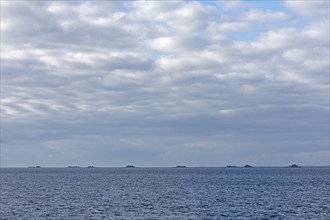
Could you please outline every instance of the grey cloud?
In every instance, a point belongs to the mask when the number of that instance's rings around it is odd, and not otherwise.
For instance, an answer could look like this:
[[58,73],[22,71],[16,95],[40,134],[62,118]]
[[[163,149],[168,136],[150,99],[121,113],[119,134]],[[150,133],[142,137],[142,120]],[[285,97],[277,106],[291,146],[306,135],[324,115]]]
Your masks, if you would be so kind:
[[[230,158],[228,163],[244,159],[260,165],[273,156],[288,153],[292,159],[296,157],[303,158],[310,154],[324,161],[323,152],[327,150],[329,98],[328,91],[328,74],[329,65],[327,21],[316,17],[311,18],[306,25],[300,27],[290,23],[285,27],[273,25],[273,17],[285,18],[283,14],[292,15],[284,9],[275,14],[255,8],[260,16],[268,16],[272,18],[263,22],[269,29],[259,30],[256,40],[232,40],[227,33],[255,30],[255,23],[236,17],[234,12],[231,17],[225,18],[217,4],[194,2],[74,2],[70,1],[23,4],[7,2],[2,21],[7,25],[3,32],[2,75],[1,90],[2,94],[1,113],[2,137],[4,164],[15,165],[10,160],[26,165],[34,161],[56,165],[65,165],[71,161],[82,163],[93,161],[101,165],[121,165],[130,161],[143,164],[168,165],[174,161],[184,161],[189,165],[203,165],[198,156],[211,159],[203,162],[208,165],[216,165],[218,158]],[[23,159],[23,154],[30,155],[32,159]],[[316,159],[310,163],[316,164],[320,162]],[[28,29],[29,24],[38,24]],[[107,156],[113,161],[107,163]],[[258,158],[257,154],[266,154]]]

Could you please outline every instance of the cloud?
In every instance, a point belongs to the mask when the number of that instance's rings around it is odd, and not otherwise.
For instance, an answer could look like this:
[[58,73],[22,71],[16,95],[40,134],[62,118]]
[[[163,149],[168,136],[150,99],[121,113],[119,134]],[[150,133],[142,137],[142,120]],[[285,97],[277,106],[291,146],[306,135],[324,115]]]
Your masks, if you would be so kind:
[[252,21],[266,22],[269,21],[277,21],[286,20],[288,16],[283,12],[267,10],[266,11],[251,9],[246,14],[246,19]]
[[237,1],[218,1],[223,5],[224,9],[229,10],[231,10],[243,7],[244,6],[244,2],[239,0]]
[[[288,152],[288,159],[303,161],[309,151],[315,160],[307,160],[309,164],[326,163],[322,152],[327,151],[329,98],[329,20],[323,17],[324,2],[312,3],[313,15],[303,11],[307,6],[301,3],[296,5],[289,1],[279,8],[252,7],[243,2],[231,6],[222,1],[218,3],[181,1],[85,2],[7,2],[0,2],[4,12],[1,18],[2,31],[1,124],[2,164],[8,166],[25,166],[37,163],[54,166],[65,166],[72,161],[107,166],[120,166],[131,161],[137,164],[152,166],[162,165],[171,166],[181,161],[189,165],[220,165],[219,158],[229,164],[242,160],[261,165],[275,155],[284,155]],[[269,162],[275,165],[284,162],[275,158]],[[249,9],[242,14],[242,9]]]
[[324,15],[328,15],[329,9],[329,5],[327,1],[325,0],[305,1],[295,1],[285,0],[284,2],[284,6],[298,14],[310,16],[321,17]]

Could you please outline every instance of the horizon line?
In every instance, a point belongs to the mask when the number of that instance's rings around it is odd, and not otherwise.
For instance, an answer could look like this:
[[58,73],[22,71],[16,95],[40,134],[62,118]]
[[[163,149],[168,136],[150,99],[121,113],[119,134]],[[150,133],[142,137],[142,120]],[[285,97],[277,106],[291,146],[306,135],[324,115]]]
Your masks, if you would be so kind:
[[[244,167],[247,165],[240,165],[242,166],[236,165],[216,166],[189,166],[185,165],[165,166],[132,166],[135,168],[177,168],[181,167],[188,168],[285,168],[290,167],[295,164],[285,165],[257,165],[255,166],[247,164],[248,165],[252,167]],[[78,165],[56,166],[47,166],[36,165],[32,166],[0,166],[0,168],[74,168],[123,168],[127,168],[127,165],[123,166],[102,166],[86,165],[82,166]],[[330,163],[326,165],[298,165],[298,167],[330,167]]]

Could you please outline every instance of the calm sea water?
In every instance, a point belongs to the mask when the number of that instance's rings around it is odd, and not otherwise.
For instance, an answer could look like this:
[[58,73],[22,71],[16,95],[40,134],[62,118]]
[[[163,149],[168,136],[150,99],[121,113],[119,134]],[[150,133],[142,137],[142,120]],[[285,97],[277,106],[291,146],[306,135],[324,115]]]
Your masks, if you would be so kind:
[[1,168],[1,198],[0,219],[6,219],[103,219],[330,219],[330,178],[329,167],[317,168],[311,168],[130,168],[44,168],[38,169],[20,168]]

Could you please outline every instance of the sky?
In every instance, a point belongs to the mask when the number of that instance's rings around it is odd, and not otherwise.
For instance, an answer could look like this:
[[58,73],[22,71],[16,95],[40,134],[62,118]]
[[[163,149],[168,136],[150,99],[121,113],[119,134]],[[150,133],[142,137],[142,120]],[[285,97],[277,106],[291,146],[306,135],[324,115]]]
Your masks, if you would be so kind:
[[285,166],[295,163],[301,165],[329,165],[329,0],[245,1],[215,1],[1,1],[1,167],[14,167],[38,165],[51,167],[75,165],[113,166],[120,167],[129,164],[144,167],[173,166],[179,165],[194,166],[218,166],[250,164],[254,166]]

